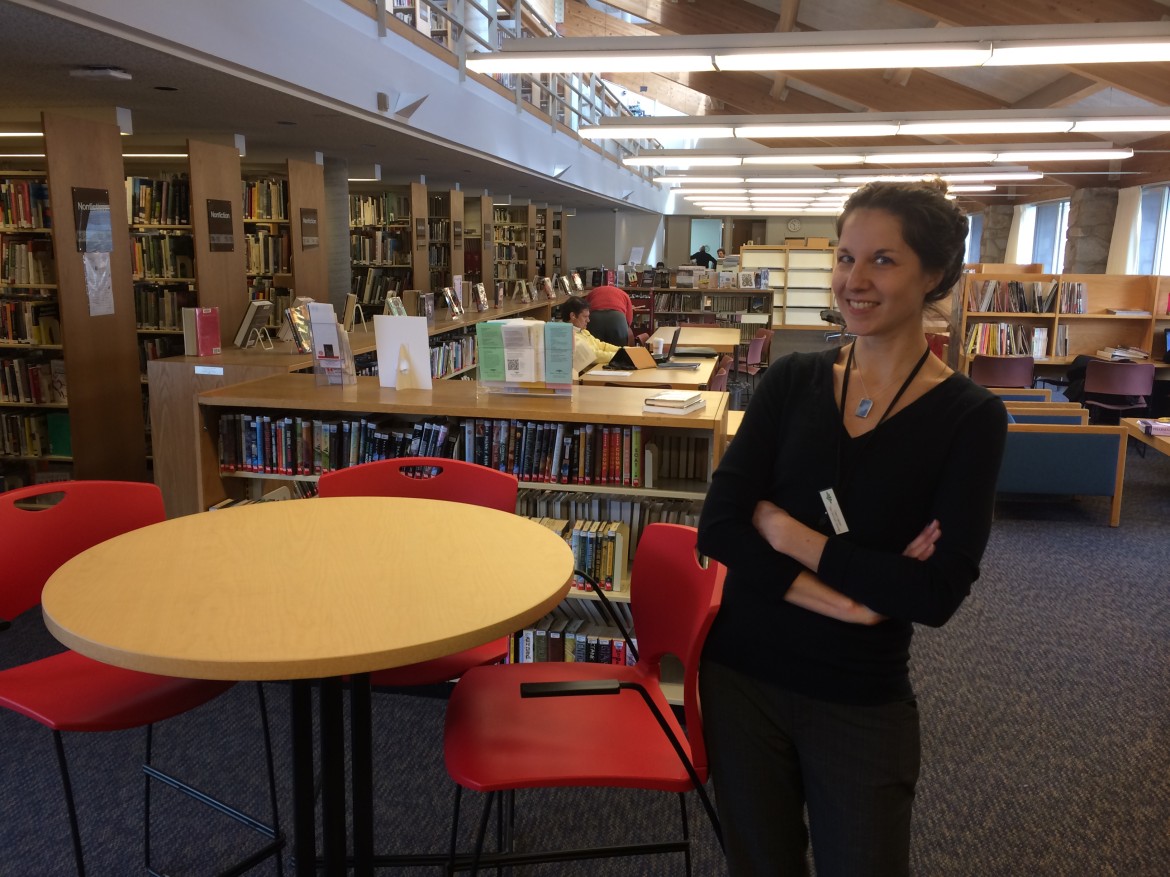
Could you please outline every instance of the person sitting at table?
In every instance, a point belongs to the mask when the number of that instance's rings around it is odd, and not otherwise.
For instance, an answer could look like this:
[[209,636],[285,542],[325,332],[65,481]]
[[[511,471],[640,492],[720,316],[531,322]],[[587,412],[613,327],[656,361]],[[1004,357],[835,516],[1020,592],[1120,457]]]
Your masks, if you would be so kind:
[[570,323],[574,327],[575,349],[574,361],[577,361],[576,348],[583,346],[592,353],[592,362],[598,364],[607,363],[620,348],[616,345],[605,342],[593,336],[587,329],[590,319],[590,304],[582,298],[573,295],[559,307],[558,317],[561,321]]

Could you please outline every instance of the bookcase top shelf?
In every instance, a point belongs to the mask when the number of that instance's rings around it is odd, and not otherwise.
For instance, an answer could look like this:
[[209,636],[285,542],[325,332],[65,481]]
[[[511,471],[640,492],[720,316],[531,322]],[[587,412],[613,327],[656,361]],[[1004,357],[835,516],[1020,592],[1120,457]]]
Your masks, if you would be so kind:
[[727,417],[727,393],[703,392],[706,409],[686,415],[658,415],[642,412],[643,401],[657,389],[579,386],[570,397],[530,397],[513,394],[480,392],[474,381],[435,381],[431,390],[398,390],[380,387],[376,377],[359,377],[355,385],[317,387],[315,376],[307,374],[283,374],[209,391],[198,395],[199,405],[228,408],[244,408],[463,417],[494,419],[518,419],[605,424],[637,424],[648,427],[694,429],[722,432]]

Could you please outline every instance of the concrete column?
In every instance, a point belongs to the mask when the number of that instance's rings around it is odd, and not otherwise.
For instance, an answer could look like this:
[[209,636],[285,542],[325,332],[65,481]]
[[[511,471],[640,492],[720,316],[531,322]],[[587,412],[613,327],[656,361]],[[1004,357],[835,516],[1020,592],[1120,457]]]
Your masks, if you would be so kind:
[[1098,187],[1078,189],[1074,192],[1071,199],[1063,272],[1080,274],[1105,272],[1117,209],[1118,193],[1114,188]]
[[1004,263],[1014,210],[1010,205],[995,204],[987,207],[983,214],[984,218],[980,244],[980,255],[979,259],[981,263]]

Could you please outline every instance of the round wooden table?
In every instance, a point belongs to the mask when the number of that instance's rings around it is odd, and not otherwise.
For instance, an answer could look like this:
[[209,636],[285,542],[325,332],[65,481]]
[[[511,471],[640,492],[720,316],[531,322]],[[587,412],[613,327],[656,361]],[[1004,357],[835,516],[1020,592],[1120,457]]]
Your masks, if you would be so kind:
[[[57,569],[43,590],[42,605],[48,629],[65,645],[89,657],[131,669],[180,677],[237,680],[302,680],[293,689],[294,829],[298,873],[315,874],[311,691],[307,680],[323,679],[321,696],[323,773],[341,776],[340,791],[325,778],[324,833],[326,873],[345,873],[344,762],[341,688],[335,677],[421,662],[482,644],[517,629],[549,612],[566,596],[574,562],[567,544],[546,528],[521,517],[470,505],[418,499],[364,497],[319,499],[257,504],[177,518],[119,536],[84,552]],[[367,830],[365,808],[372,803],[368,762],[369,713],[367,697],[356,710],[352,769],[356,873],[367,873],[364,863],[372,854],[372,823]]]

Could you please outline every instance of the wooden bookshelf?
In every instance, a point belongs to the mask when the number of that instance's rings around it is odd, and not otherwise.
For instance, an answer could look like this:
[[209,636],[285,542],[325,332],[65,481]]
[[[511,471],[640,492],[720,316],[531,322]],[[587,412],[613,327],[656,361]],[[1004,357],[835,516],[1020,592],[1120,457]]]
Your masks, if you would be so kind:
[[[65,414],[71,453],[10,454],[0,460],[0,467],[10,484],[64,478],[146,480],[146,457],[130,254],[124,231],[128,227],[119,131],[116,125],[72,118],[56,112],[42,115],[46,154],[45,169],[21,175],[0,170],[0,179],[35,182],[48,199],[53,227],[0,228],[2,241],[33,241],[51,256],[52,281],[23,286],[5,270],[5,283],[0,296],[5,302],[41,302],[56,309],[61,333],[60,343],[21,348],[49,368],[56,359],[67,383],[68,402],[30,403],[0,403],[0,415],[11,416]],[[86,279],[86,262],[94,257],[78,252],[74,204],[74,189],[101,190],[108,201],[110,228],[115,231],[109,256],[109,299],[91,304]],[[0,358],[9,358],[11,348],[4,347]]]
[[[1162,328],[1170,324],[1166,311],[1170,285],[1170,277],[1135,275],[1007,273],[976,273],[963,276],[960,335],[964,360],[979,352],[1001,355],[1030,354],[1039,360],[1060,364],[1080,354],[1092,355],[1102,348],[1112,346],[1135,346],[1156,356],[1165,351]],[[1046,297],[1055,283],[1058,291],[1049,308],[1038,312],[1033,309],[1036,296]],[[1019,284],[1017,296],[1024,296],[1024,306],[1003,303],[1009,283]],[[983,307],[989,284],[997,284],[997,288],[1005,291],[1002,298]],[[1080,288],[1067,286],[1070,298],[1061,303],[1061,285],[1078,284]],[[1135,311],[1127,315],[1110,313],[1110,309]],[[1038,328],[1047,335],[1035,341]]]
[[351,191],[349,195],[350,253],[352,277],[351,292],[358,296],[359,303],[368,312],[380,313],[387,295],[398,289],[413,288],[413,231],[410,188],[405,186],[396,189]]
[[743,271],[769,270],[768,286],[772,294],[772,307],[771,328],[824,330],[834,328],[820,318],[820,310],[833,307],[831,284],[835,250],[831,247],[815,247],[784,245],[745,245],[740,251],[740,264]]
[[[534,234],[535,208],[530,205],[496,205],[493,207],[491,249],[495,281],[505,280],[510,287],[518,280],[532,281],[534,275],[533,251],[530,235]],[[484,246],[488,249],[488,240],[485,235]]]

